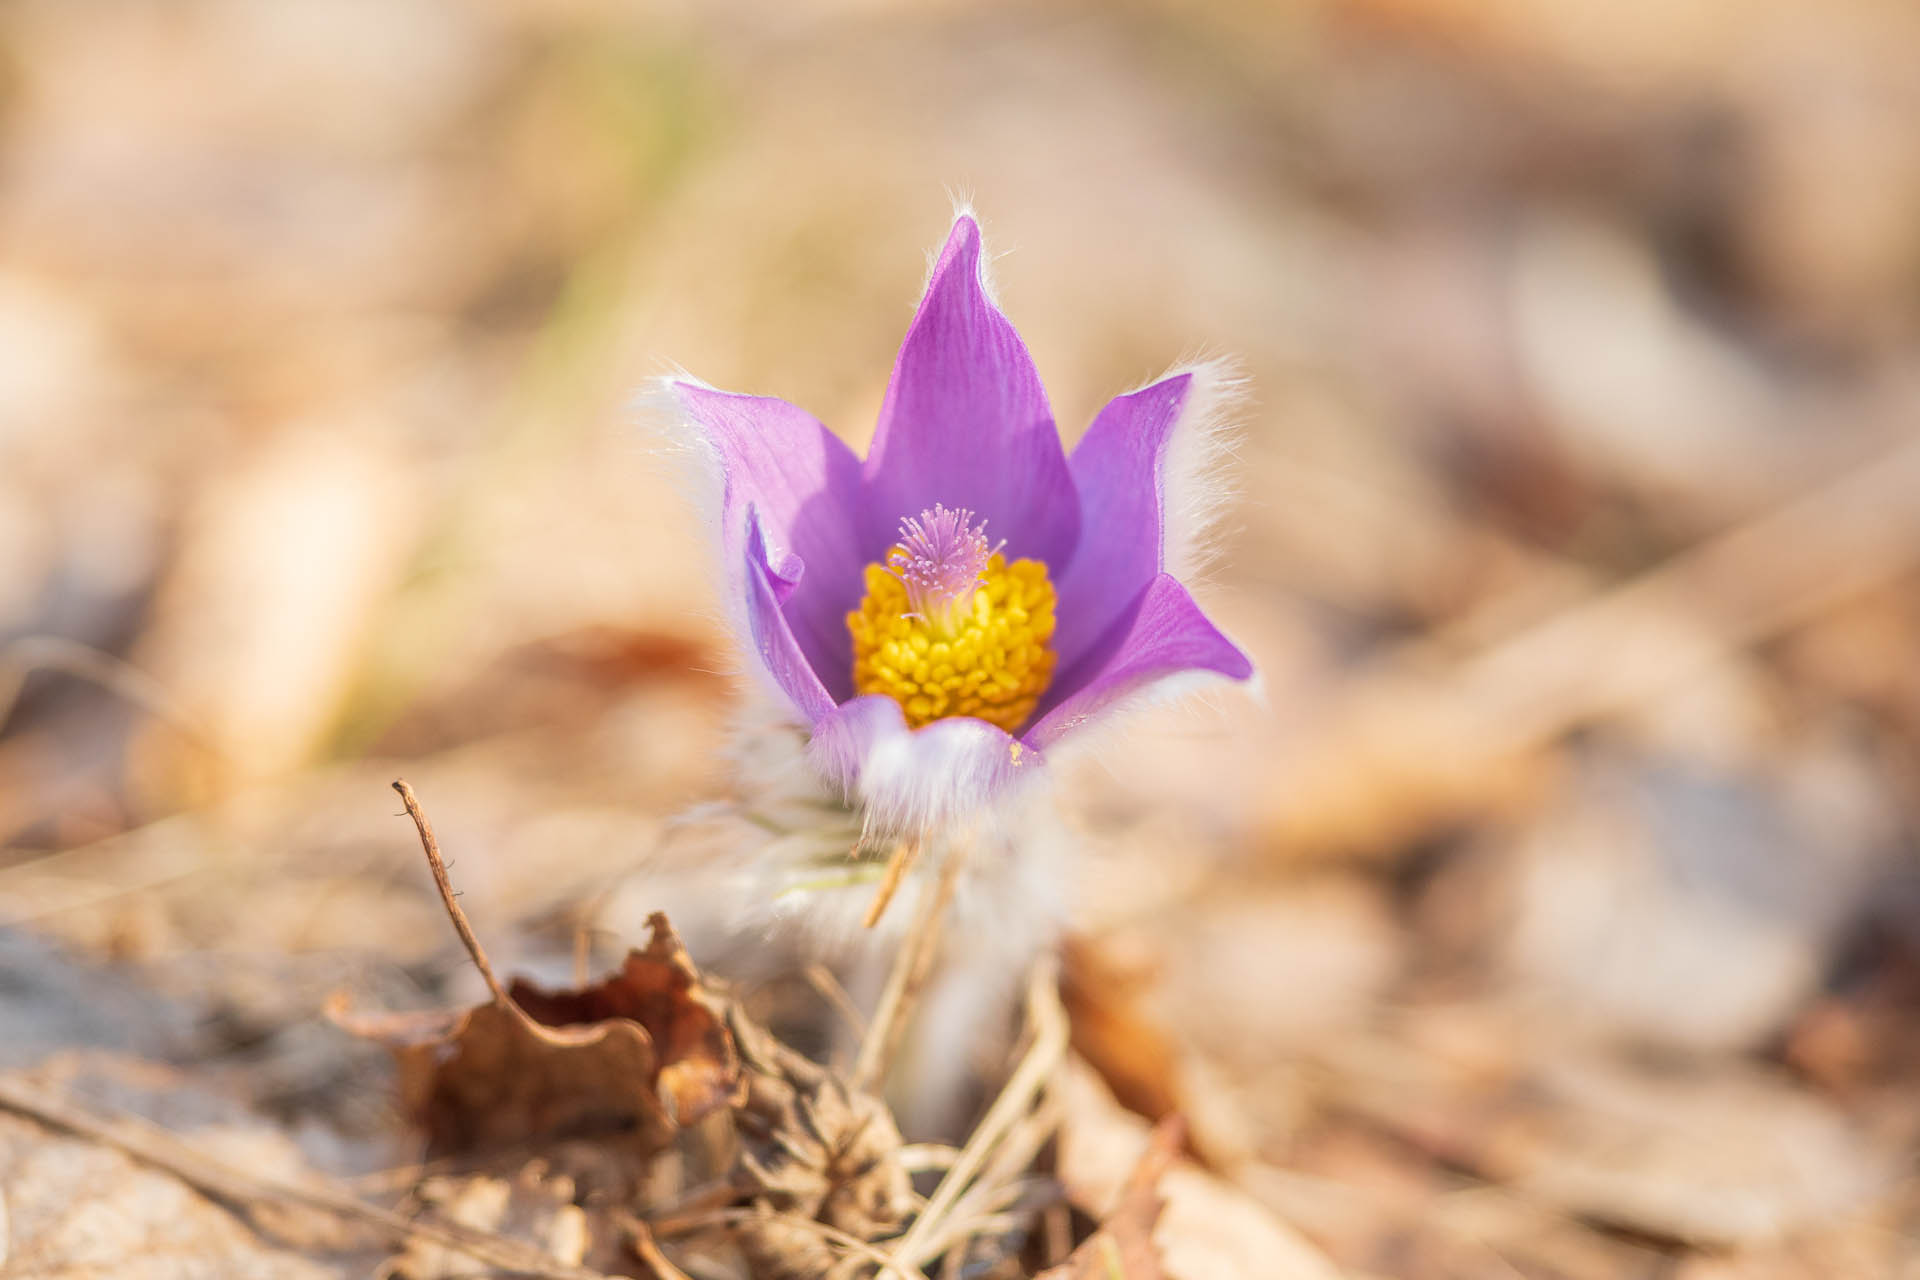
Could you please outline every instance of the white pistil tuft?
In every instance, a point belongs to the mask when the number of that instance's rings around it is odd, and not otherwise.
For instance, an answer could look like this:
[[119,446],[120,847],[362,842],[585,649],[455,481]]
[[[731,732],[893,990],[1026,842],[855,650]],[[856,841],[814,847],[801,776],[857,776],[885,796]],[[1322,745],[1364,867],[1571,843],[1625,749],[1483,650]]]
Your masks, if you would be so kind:
[[949,509],[938,503],[916,516],[902,519],[899,543],[887,554],[886,567],[905,587],[912,616],[917,616],[936,632],[951,633],[971,606],[975,591],[984,584],[987,565],[999,547],[989,546],[984,532],[985,520],[976,523],[969,509]]

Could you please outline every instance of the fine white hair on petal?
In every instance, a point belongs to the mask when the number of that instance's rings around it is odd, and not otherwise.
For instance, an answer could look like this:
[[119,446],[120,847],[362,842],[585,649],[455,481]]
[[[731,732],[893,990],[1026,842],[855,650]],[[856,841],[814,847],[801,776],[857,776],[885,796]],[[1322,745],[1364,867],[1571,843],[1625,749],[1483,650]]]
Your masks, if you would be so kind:
[[[653,378],[628,401],[631,419],[654,439],[655,452],[669,463],[672,478],[706,537],[710,578],[717,586],[717,600],[728,634],[736,639],[733,672],[739,684],[772,708],[791,705],[764,662],[749,650],[752,631],[744,593],[727,589],[742,570],[724,562],[728,540],[724,528],[726,474],[722,459],[711,438],[689,412],[677,389],[680,384],[714,392],[712,384],[679,370]],[[741,529],[739,545],[744,545],[746,530]],[[786,720],[796,719],[790,710]]]
[[[869,830],[881,836],[941,829],[959,823],[1001,801],[1025,780],[1019,773],[1036,774],[1043,768],[1037,755],[987,724],[956,718],[911,732],[902,726],[872,739],[859,760],[854,790]],[[1030,762],[1020,770],[1008,767],[1009,752]]]
[[948,193],[952,206],[948,235],[926,251],[926,268],[920,296],[924,297],[953,226],[963,218],[970,218],[979,229],[981,241],[977,270],[977,280],[988,301],[997,309],[1002,308],[992,268],[996,255],[991,251],[991,241],[985,223],[975,209],[971,193],[961,188],[950,188]]
[[1235,493],[1230,465],[1240,436],[1237,416],[1246,398],[1246,381],[1230,358],[1217,357],[1184,363],[1162,378],[1186,373],[1193,379],[1161,461],[1165,522],[1163,543],[1165,570],[1188,584],[1206,569],[1214,549],[1214,539],[1220,520]]
[[1070,733],[1048,748],[1048,756],[1057,768],[1069,767],[1086,759],[1126,754],[1131,748],[1131,739],[1146,713],[1173,704],[1217,706],[1221,695],[1252,698],[1257,706],[1265,706],[1266,689],[1262,672],[1257,668],[1247,681],[1235,681],[1213,671],[1188,670],[1161,677],[1137,687],[1100,710],[1098,732]]
[[985,791],[975,753],[959,742],[941,741],[934,750],[934,737],[929,734],[927,747],[917,750],[910,733],[887,736],[876,743],[863,761],[856,786],[869,821],[878,831],[905,830],[940,822],[976,804],[978,794]]
[[[629,400],[628,411],[632,421],[655,440],[656,453],[674,463],[674,477],[696,515],[707,529],[719,530],[724,498],[724,473],[719,454],[704,430],[695,422],[675,387],[680,383],[708,390],[717,390],[702,380],[678,370],[651,379]],[[717,538],[713,540],[717,559],[720,543]]]
[[959,221],[962,217],[973,218],[977,225],[980,221],[971,188],[961,185],[948,187],[947,192],[951,206],[950,224]]

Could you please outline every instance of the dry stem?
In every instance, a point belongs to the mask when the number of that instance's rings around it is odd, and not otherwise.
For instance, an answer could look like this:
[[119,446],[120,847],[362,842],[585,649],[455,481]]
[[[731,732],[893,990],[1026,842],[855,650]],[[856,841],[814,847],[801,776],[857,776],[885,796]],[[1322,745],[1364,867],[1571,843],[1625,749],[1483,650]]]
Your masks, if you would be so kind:
[[1058,996],[1055,966],[1050,962],[1040,963],[1029,980],[1027,1014],[1033,1039],[1025,1055],[912,1226],[890,1252],[892,1257],[919,1266],[942,1253],[951,1243],[947,1238],[954,1207],[1001,1142],[1027,1112],[1056,1069],[1068,1046],[1069,1026]]
[[408,814],[413,820],[444,907],[471,959],[498,1004],[513,1008],[513,1002],[497,979],[488,959],[458,901],[431,825],[418,803],[410,786],[404,779],[396,779],[391,785],[401,797]]
[[871,929],[879,922],[919,852],[920,842],[918,838],[909,838],[896,844],[885,868],[882,881],[863,921],[863,928]]
[[405,779],[396,779],[393,783],[415,825],[443,905],[470,958],[486,984],[496,1005],[513,1016],[531,1034],[548,1043],[578,1043],[595,1037],[599,1032],[593,1028],[560,1028],[546,1026],[527,1014],[512,998],[497,978],[486,954],[457,900],[446,866],[430,823]]
[[849,1082],[855,1091],[873,1091],[882,1084],[917,999],[928,978],[941,941],[946,913],[954,892],[965,853],[964,846],[949,846],[937,885],[929,893],[897,953],[877,1007],[863,1039]]

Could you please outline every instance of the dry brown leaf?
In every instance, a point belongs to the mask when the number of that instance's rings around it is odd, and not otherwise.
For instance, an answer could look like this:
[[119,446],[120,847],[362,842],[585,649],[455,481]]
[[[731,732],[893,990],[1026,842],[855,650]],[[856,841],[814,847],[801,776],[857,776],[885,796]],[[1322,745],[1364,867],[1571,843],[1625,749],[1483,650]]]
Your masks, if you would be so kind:
[[[1239,1188],[1186,1163],[1176,1162],[1158,1177],[1158,1194],[1165,1204],[1150,1232],[1159,1252],[1158,1270],[1141,1272],[1150,1280],[1333,1280],[1339,1273],[1317,1250]],[[1058,1173],[1074,1206],[1096,1215],[1117,1214],[1134,1190],[1131,1178],[1122,1186],[1120,1170],[1138,1167],[1151,1141],[1146,1123],[1120,1106],[1093,1070],[1077,1058],[1070,1058],[1058,1081],[1063,1110]],[[1065,1272],[1065,1277],[1118,1275],[1134,1280],[1134,1271]],[[1104,1265],[1113,1255],[1092,1255]]]
[[1042,1272],[1038,1280],[1109,1280],[1116,1275],[1131,1280],[1165,1280],[1165,1274],[1152,1235],[1165,1205],[1159,1189],[1160,1181],[1178,1157],[1184,1141],[1184,1127],[1176,1116],[1156,1124],[1147,1148],[1130,1174],[1118,1204],[1096,1233],[1076,1247],[1065,1263]]
[[492,1003],[457,1012],[371,1015],[351,1014],[337,1000],[329,1012],[346,1029],[386,1044],[397,1056],[403,1102],[427,1131],[434,1154],[494,1147],[570,1132],[632,1129],[644,1150],[657,1150],[678,1130],[733,1100],[740,1078],[740,1065],[717,998],[708,992],[665,915],[654,915],[649,946],[631,953],[620,970],[599,984],[574,992],[548,992],[520,981],[511,990],[513,1005]]
[[1064,949],[1060,993],[1070,1021],[1072,1049],[1091,1064],[1125,1107],[1154,1121],[1171,1114],[1179,1104],[1178,1058],[1172,1037],[1142,1009],[1141,992],[1150,976],[1127,972],[1090,938],[1070,936]]
[[676,1125],[688,1125],[732,1100],[740,1075],[738,1056],[725,1025],[721,1003],[706,991],[698,972],[664,914],[656,913],[648,922],[653,935],[645,951],[631,951],[620,971],[602,983],[577,991],[546,992],[521,979],[509,988],[514,1001],[538,1022],[550,1028],[631,1021],[647,1031],[657,1056],[655,1093]]

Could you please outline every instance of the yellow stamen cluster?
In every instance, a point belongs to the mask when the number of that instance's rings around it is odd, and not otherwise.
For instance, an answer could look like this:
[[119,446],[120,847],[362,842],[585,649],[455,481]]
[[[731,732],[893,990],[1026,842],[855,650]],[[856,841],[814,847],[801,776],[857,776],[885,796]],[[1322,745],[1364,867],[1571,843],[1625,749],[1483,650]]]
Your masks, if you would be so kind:
[[865,570],[866,597],[846,618],[854,645],[853,682],[857,694],[888,694],[901,704],[910,728],[947,716],[973,716],[1013,733],[1030,716],[1053,676],[1057,657],[1049,644],[1055,628],[1055,592],[1043,563],[1025,558],[1008,564],[1002,554],[991,555],[969,602],[950,611],[942,626],[911,610],[906,584],[885,566],[871,563]]

